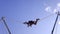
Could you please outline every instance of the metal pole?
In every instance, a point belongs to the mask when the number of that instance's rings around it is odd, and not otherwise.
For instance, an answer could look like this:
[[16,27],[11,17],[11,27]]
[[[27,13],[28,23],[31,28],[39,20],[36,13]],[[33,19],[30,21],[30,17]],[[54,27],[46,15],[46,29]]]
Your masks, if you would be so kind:
[[10,30],[9,30],[8,26],[5,21],[3,16],[2,19],[6,28],[7,28],[9,34],[11,34]]
[[58,13],[54,24],[51,34],[53,34],[55,28],[58,18],[59,13]]

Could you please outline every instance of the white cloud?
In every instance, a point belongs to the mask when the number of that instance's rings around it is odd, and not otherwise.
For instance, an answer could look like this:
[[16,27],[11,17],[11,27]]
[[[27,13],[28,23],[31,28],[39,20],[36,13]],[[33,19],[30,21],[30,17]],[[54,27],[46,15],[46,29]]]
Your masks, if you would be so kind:
[[57,9],[55,9],[54,8],[53,13],[56,13],[57,11]]
[[55,13],[59,11],[60,11],[60,3],[57,3],[57,5],[53,11],[55,12],[52,13]]
[[45,11],[49,12],[50,10],[51,12],[51,7],[49,6],[45,8]]
[[60,3],[57,3],[55,8],[53,10],[53,7],[49,6],[48,5],[45,9],[45,11],[52,13],[55,13],[59,11],[60,11]]
[[57,11],[60,11],[60,3],[57,3],[57,8],[56,6]]
[[58,21],[58,24],[60,24],[60,21]]
[[58,2],[57,7],[60,7],[60,3],[59,4]]

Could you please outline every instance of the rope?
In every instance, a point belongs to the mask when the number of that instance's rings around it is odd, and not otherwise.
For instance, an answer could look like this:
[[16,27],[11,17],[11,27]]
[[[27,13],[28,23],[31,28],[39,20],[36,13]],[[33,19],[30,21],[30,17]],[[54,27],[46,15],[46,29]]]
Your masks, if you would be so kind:
[[41,19],[41,21],[53,15],[54,14],[51,14]]

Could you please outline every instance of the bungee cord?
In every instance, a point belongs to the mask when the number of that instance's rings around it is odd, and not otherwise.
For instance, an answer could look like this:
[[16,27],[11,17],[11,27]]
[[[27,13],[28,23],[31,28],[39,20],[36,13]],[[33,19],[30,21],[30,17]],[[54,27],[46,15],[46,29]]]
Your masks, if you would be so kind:
[[55,14],[51,14],[47,16],[40,19],[40,21],[44,20],[44,19],[48,18],[53,15]]

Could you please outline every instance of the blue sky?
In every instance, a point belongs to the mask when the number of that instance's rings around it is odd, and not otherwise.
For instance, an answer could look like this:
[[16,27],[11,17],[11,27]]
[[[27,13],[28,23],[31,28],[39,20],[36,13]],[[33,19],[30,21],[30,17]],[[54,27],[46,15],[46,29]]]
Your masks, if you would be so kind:
[[[57,8],[57,4],[60,3],[60,0],[0,0],[0,20],[2,16],[4,16],[7,24],[8,24],[8,26],[12,34],[51,34],[51,31],[56,18],[56,14],[53,13],[53,11]],[[23,22],[30,20],[35,20],[36,18],[40,18],[41,19],[51,14],[52,14],[53,14],[53,15],[47,18],[40,21],[38,21],[37,25],[33,25],[33,26],[28,28],[27,25],[24,25]],[[3,23],[3,21],[0,21],[0,34],[8,34],[8,32],[6,28]],[[58,34],[59,34],[60,31],[59,30],[60,26],[59,28],[60,25],[58,23],[57,26],[59,26],[55,29],[56,31],[54,33],[56,34],[57,31],[57,33]],[[49,8],[46,10],[45,10],[48,6]],[[59,22],[60,17],[58,20]],[[60,7],[59,6],[59,8],[60,8]]]

